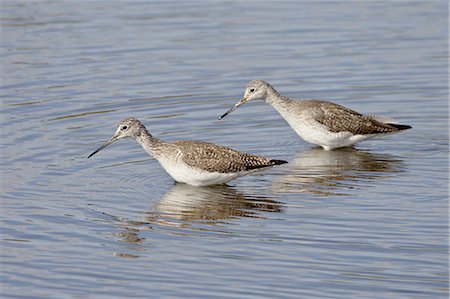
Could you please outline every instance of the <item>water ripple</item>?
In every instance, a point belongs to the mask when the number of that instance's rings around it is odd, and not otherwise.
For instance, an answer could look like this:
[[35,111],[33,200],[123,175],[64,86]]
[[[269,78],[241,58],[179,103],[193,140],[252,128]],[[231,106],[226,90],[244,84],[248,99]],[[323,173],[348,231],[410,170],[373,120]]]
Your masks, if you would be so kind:
[[[0,294],[6,298],[93,297],[97,298],[200,297],[261,298],[448,298],[448,53],[448,5],[438,1],[406,2],[264,2],[158,2],[11,1],[2,3],[2,78],[0,120],[2,214]],[[361,112],[386,115],[413,126],[413,130],[359,144],[356,149],[325,152],[301,140],[272,107],[262,102],[249,103],[224,120],[217,119],[241,97],[246,83],[252,79],[266,79],[282,93],[293,97],[328,99]],[[113,134],[118,120],[131,116],[141,119],[153,135],[166,140],[205,140],[289,163],[230,181],[228,186],[197,188],[175,183],[162,167],[132,140],[119,141],[89,160],[85,158]]]

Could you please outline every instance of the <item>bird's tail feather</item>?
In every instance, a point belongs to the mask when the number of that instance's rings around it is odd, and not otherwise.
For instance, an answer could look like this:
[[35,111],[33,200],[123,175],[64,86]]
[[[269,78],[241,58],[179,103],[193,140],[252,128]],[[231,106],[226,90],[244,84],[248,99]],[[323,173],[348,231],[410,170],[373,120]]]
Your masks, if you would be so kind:
[[288,163],[287,161],[281,160],[277,160],[273,159],[269,161],[272,165],[279,165]]
[[413,127],[409,125],[404,125],[398,124],[388,123],[387,125],[394,127],[399,130],[405,130],[410,129]]

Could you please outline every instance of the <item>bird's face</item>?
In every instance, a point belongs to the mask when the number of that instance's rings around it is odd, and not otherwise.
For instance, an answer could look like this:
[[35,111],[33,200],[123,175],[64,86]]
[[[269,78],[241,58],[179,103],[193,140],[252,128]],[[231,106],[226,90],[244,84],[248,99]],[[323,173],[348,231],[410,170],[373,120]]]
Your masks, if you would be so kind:
[[266,98],[267,94],[267,87],[268,87],[267,83],[261,80],[252,80],[247,86],[245,90],[244,95],[242,99],[243,101],[245,98],[245,102],[253,100],[263,100]]
[[117,126],[116,132],[113,136],[117,140],[123,138],[129,137],[133,137],[135,138],[140,135],[141,130],[144,126],[140,123],[140,121],[134,118],[127,118],[120,121]]
[[264,100],[267,96],[268,85],[269,84],[264,81],[260,80],[252,80],[247,86],[245,90],[243,98],[234,105],[236,106],[233,107],[220,117],[219,119],[221,119],[229,114],[235,110],[242,105],[249,101],[256,100]]
[[100,147],[88,156],[88,158],[89,158],[108,146],[109,145],[118,140],[123,138],[130,137],[137,138],[140,134],[142,129],[146,129],[145,128],[137,119],[133,118],[128,118],[121,120],[117,126],[117,128],[115,134],[106,142]]

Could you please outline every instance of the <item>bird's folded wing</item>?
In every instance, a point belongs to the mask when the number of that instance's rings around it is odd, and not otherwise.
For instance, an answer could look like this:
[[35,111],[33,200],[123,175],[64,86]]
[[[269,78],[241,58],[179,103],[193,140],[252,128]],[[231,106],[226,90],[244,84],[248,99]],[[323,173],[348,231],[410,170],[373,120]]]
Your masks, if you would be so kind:
[[361,135],[387,133],[397,131],[397,129],[389,124],[383,123],[371,116],[367,115],[363,115],[357,112],[342,106],[332,103],[328,103],[326,102],[319,106],[315,111],[314,116],[314,120],[327,127],[330,131],[335,133],[344,132],[349,132],[355,135]]
[[179,141],[175,142],[182,154],[181,158],[184,163],[192,167],[200,168],[200,169],[211,172],[228,173],[234,172],[247,171],[259,168],[271,166],[279,164],[276,160],[270,160],[266,158],[238,152],[232,149],[210,143],[198,141]]

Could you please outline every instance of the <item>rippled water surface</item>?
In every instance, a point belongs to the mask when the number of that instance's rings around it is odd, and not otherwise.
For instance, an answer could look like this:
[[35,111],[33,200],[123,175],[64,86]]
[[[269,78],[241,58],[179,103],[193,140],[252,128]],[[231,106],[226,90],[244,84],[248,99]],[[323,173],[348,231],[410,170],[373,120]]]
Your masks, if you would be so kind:
[[[249,1],[176,2],[76,1],[1,1],[1,55],[2,77],[1,100],[1,295],[5,298],[156,298],[160,297],[305,298],[448,298],[448,1],[253,2]],[[221,121],[216,119],[239,99],[248,80],[265,78],[286,96],[328,99],[364,113],[387,115],[414,128],[406,132],[361,143],[356,148],[329,152],[312,147],[299,138],[270,106],[251,102]],[[130,115],[140,119],[154,135],[166,140],[195,139],[226,145],[242,151],[290,161],[284,165],[234,180],[225,186],[199,188],[177,183],[132,140],[119,141],[87,161],[86,156],[112,135],[119,120]]]

